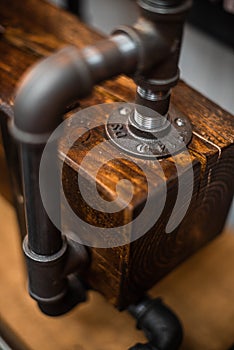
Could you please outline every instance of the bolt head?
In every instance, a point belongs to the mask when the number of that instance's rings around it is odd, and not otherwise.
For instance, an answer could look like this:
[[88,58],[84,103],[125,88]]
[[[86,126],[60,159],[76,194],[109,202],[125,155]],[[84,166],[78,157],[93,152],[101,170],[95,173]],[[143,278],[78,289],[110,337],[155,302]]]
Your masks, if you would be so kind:
[[185,125],[185,121],[181,118],[177,118],[175,121],[175,123],[176,123],[178,127],[181,127]]
[[119,113],[124,116],[128,115],[130,113],[130,109],[127,107],[122,107],[124,108],[120,108]]

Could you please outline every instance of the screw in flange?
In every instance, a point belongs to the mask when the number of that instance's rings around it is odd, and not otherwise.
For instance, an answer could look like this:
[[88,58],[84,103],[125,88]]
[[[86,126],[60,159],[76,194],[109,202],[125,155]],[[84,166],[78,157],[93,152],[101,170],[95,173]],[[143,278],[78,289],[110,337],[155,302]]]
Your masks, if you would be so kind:
[[122,107],[122,109],[121,107],[119,111],[120,115],[126,116],[127,114],[128,116],[131,111],[128,107]]
[[192,136],[192,132],[191,125],[188,119],[171,106],[169,111],[168,128],[164,129],[158,129],[155,131],[142,129],[136,128],[133,122],[133,117],[135,114],[136,105],[127,104],[129,105],[126,107],[121,107],[113,111],[110,115],[106,125],[106,131],[107,135],[114,145],[126,152],[136,157],[151,159],[168,157],[183,150],[190,141]]
[[181,127],[185,125],[185,121],[181,118],[176,118],[175,122],[179,128],[180,127]]

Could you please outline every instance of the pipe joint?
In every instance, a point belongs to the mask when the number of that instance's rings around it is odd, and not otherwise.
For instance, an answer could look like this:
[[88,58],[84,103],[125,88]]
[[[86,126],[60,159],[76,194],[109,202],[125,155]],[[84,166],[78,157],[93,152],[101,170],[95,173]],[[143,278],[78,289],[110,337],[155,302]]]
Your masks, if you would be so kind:
[[192,5],[193,0],[138,0],[137,2],[139,6],[144,17],[148,18],[154,21],[172,22],[183,21],[187,13]]
[[[81,272],[88,266],[89,257],[86,249],[77,243],[69,240],[63,235],[63,243],[61,249],[56,253],[52,255],[40,255],[31,250],[28,243],[28,237],[26,236],[23,243],[23,248],[26,259],[26,262],[28,270],[28,287],[30,296],[38,302],[39,306],[43,306],[45,313],[50,314],[47,309],[48,306],[53,311],[51,315],[61,314],[60,307],[64,307],[64,301],[70,293],[72,288],[76,285],[77,293],[77,303],[80,302],[81,287],[79,281],[75,282],[74,274]],[[71,274],[74,277],[71,279]],[[63,312],[67,312],[67,309]]]
[[16,96],[14,108],[15,115],[13,128],[15,127],[20,138],[19,129],[21,133],[26,133],[34,135],[51,133],[58,125],[67,104],[77,98],[77,94],[81,97],[88,95],[91,91],[93,84],[92,78],[87,64],[80,54],[79,50],[71,46],[61,50],[49,57],[40,61],[28,71],[19,88]]
[[[14,107],[14,120],[11,126],[11,131],[20,144],[22,176],[26,201],[26,216],[28,237],[24,242],[24,250],[28,266],[30,295],[36,299],[42,311],[51,315],[61,314],[68,311],[84,297],[79,298],[79,293],[82,289],[79,281],[76,277],[74,272],[78,272],[84,261],[88,260],[87,253],[80,253],[85,249],[62,237],[62,233],[52,224],[42,203],[39,186],[39,166],[43,150],[48,138],[61,122],[67,106],[78,99],[86,97],[90,94],[95,84],[123,73],[136,77],[139,81],[141,94],[137,95],[144,106],[145,100],[161,113],[166,116],[169,103],[169,91],[178,79],[178,71],[177,67],[185,13],[191,5],[191,0],[138,0],[142,16],[133,27],[119,27],[113,36],[95,45],[87,47],[80,51],[74,47],[68,47],[42,60],[26,73],[17,91]],[[138,116],[141,124],[148,127],[155,126],[156,122],[151,119],[145,120]],[[55,210],[60,211],[59,183],[57,183],[58,200],[54,202]]]
[[134,305],[130,305],[129,310],[130,314],[136,319],[137,323],[137,328],[143,330],[149,341],[149,343],[145,344],[138,344],[128,350],[136,350],[140,349],[149,350],[178,350],[181,344],[183,336],[183,331],[182,326],[179,320],[172,310],[162,302],[160,298],[155,299],[151,299],[146,295],[139,303]]
[[149,69],[153,66],[158,64],[162,60],[170,54],[171,48],[171,44],[157,26],[153,22],[142,17],[140,17],[134,26],[119,26],[112,34],[120,34],[128,36],[135,44],[137,48],[138,65],[134,75],[137,75]]

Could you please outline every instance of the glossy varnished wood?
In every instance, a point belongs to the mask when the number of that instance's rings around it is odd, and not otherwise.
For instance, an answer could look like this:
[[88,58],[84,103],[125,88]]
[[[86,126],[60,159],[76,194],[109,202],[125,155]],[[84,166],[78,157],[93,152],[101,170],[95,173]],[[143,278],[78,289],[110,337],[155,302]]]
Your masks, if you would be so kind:
[[[173,90],[172,103],[177,109],[189,117],[193,126],[193,139],[189,146],[189,150],[194,171],[194,188],[192,200],[188,211],[181,225],[169,235],[165,233],[165,227],[174,205],[177,193],[177,176],[173,159],[169,158],[160,162],[167,184],[168,198],[162,215],[154,227],[140,239],[128,245],[111,249],[91,249],[92,263],[86,277],[90,284],[115,305],[122,308],[137,298],[182,261],[221,232],[233,194],[234,148],[234,118],[182,82]],[[23,5],[15,0],[0,0],[0,22],[5,28],[5,32],[0,39],[0,108],[5,115],[13,105],[15,87],[24,70],[41,57],[68,44],[73,44],[79,47],[93,43],[101,37],[78,22],[76,18],[48,4],[34,0],[26,0]],[[110,153],[118,159],[107,164],[101,168],[98,177],[98,187],[104,197],[108,199],[114,198],[116,185],[120,179],[125,178],[132,180],[135,189],[132,203],[125,211],[118,214],[111,220],[119,224],[131,220],[136,209],[143,205],[148,191],[143,173],[133,163],[133,159],[127,156],[128,160],[122,160],[119,152],[116,148],[108,149],[104,148],[101,156],[89,164],[104,164],[106,156]],[[64,166],[64,186],[68,198],[74,210],[94,224],[108,225],[108,216],[101,217],[84,203],[74,190],[77,182],[77,172],[83,156],[96,144],[106,139],[104,129],[92,131],[92,137],[85,143],[71,148]],[[135,86],[132,80],[126,77],[118,77],[112,81],[106,82],[95,88],[93,94],[88,98],[78,102],[68,109],[76,107],[76,111],[99,103],[122,101],[134,101]],[[183,174],[186,174],[189,160],[184,156],[179,159],[183,168]],[[159,199],[161,187],[155,182],[154,200]],[[107,117],[97,112],[96,117],[104,122]],[[158,172],[157,165],[148,169],[152,172]],[[148,166],[146,161],[139,161],[144,166]]]

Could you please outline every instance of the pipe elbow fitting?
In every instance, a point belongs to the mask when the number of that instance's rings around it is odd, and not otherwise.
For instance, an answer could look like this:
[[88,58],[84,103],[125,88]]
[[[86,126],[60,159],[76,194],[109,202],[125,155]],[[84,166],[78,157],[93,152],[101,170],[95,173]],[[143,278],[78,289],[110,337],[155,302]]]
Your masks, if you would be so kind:
[[63,236],[63,244],[60,250],[56,253],[50,256],[40,255],[31,250],[28,244],[28,236],[26,236],[23,242],[23,248],[27,264],[29,281],[28,286],[29,293],[32,298],[37,301],[38,305],[42,312],[50,316],[59,316],[71,310],[76,304],[86,301],[86,290],[78,276],[89,267],[89,255],[87,249],[79,244]]
[[[86,96],[91,92],[93,84],[91,74],[85,60],[75,47],[70,46],[63,49],[45,59],[42,60],[29,70],[24,77],[18,89],[15,101],[14,110],[15,114],[13,127],[16,134],[20,139],[20,133],[36,135],[43,135],[50,134],[58,125],[62,118],[62,114],[66,105],[76,98]],[[27,139],[24,136],[23,140]]]
[[136,318],[137,322],[137,328],[143,330],[149,341],[149,343],[145,344],[138,344],[131,348],[131,350],[145,349],[146,350],[177,350],[182,343],[183,335],[183,331],[182,326],[179,320],[172,310],[164,304],[160,298],[155,299],[151,299],[146,296],[141,302],[135,305],[131,305],[129,308],[129,311],[132,316]]

